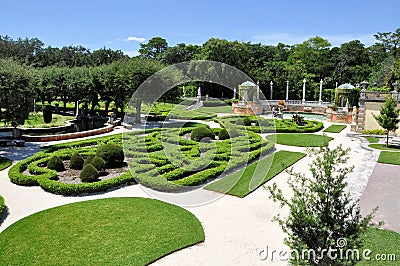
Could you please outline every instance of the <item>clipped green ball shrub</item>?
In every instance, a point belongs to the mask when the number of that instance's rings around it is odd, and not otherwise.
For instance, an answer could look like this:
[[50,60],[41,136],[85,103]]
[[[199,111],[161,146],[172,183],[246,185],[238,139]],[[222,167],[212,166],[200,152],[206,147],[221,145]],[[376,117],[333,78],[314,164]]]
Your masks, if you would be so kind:
[[202,127],[197,127],[192,130],[191,135],[191,140],[198,141],[199,141],[205,138],[214,139],[215,137],[214,133],[213,132],[209,127],[201,126]]
[[234,128],[232,128],[228,130],[230,137],[233,138],[240,136],[240,134],[238,130]]
[[56,170],[58,172],[65,170],[64,164],[63,163],[61,159],[57,156],[52,156],[50,160],[48,161],[47,166],[49,169]]
[[91,163],[91,161],[96,157],[93,155],[89,155],[89,157],[88,155],[84,161],[83,167],[87,164]]
[[77,170],[81,170],[83,168],[84,160],[82,156],[78,153],[74,153],[71,158],[69,164],[69,168]]
[[89,163],[92,164],[99,172],[100,170],[100,172],[105,170],[106,164],[105,160],[102,158],[98,156],[97,156]]
[[251,126],[251,121],[248,117],[244,117],[246,118],[243,118],[243,121],[242,119],[244,126]]
[[100,176],[98,171],[92,164],[88,163],[83,168],[79,176],[82,182],[92,182],[97,180],[99,176]]
[[124,160],[124,155],[122,147],[116,144],[112,143],[102,145],[97,149],[96,156],[103,158],[106,163],[106,167],[117,167],[121,166]]
[[218,139],[221,140],[229,139],[230,137],[230,136],[227,130],[225,128],[221,130],[218,135]]

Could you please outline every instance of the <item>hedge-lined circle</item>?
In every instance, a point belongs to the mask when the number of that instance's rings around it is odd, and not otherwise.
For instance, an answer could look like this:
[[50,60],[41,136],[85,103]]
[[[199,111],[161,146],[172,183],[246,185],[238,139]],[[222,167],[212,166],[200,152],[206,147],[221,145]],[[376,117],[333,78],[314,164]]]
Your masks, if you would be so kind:
[[[144,190],[151,195],[164,200],[171,201],[186,206],[202,205],[220,198],[223,194],[208,194],[199,188],[205,183],[222,176],[239,168],[243,171],[248,162],[255,159],[262,154],[262,146],[266,144],[258,135],[247,131],[241,117],[237,115],[239,123],[234,126],[241,131],[241,136],[219,141],[213,141],[209,143],[199,142],[195,143],[191,140],[183,137],[187,133],[184,122],[173,130],[166,127],[167,123],[163,123],[163,129],[159,132],[152,133],[142,139],[141,143],[137,140],[132,142],[129,137],[129,131],[124,131],[123,144],[124,152],[132,174],[140,184],[144,185]],[[246,81],[251,81],[250,77],[236,68],[223,63],[211,61],[200,60],[176,64],[163,69],[153,75],[140,85],[132,96],[125,115],[125,121],[132,120],[138,113],[142,102],[146,102],[151,106],[166,93],[175,87],[192,82],[207,82],[221,85],[233,91],[240,84]],[[256,145],[250,141],[259,138]],[[200,149],[200,156],[193,156],[199,152],[195,149]],[[157,155],[149,154],[155,151],[159,153]],[[258,185],[258,179],[251,183]],[[154,142],[158,145],[147,145]],[[267,170],[270,166],[262,166]],[[229,129],[228,125],[221,125]],[[226,187],[227,191],[232,187]],[[256,150],[257,154],[251,153]],[[166,168],[168,173],[164,174]],[[180,108],[178,104],[175,108]]]

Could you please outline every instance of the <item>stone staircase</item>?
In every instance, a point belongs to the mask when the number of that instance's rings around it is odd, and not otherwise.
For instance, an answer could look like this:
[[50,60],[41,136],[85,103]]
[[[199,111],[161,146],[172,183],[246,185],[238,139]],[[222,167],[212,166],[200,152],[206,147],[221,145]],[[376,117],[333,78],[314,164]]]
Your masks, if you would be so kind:
[[197,102],[194,104],[186,108],[185,110],[196,110],[203,106],[203,101],[198,101],[200,102]]

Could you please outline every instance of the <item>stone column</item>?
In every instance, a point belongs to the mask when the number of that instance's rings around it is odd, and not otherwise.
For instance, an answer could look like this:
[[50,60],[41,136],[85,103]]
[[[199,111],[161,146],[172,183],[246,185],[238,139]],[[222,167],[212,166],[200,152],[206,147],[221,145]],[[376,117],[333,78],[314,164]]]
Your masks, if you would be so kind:
[[320,86],[319,99],[319,105],[323,104],[322,103],[322,87],[323,81],[321,78],[320,82]]
[[257,81],[257,98],[256,98],[258,102],[260,99],[260,94],[259,81]]
[[273,81],[271,81],[270,84],[270,100],[274,99],[273,98]]
[[306,93],[305,95],[306,89],[306,79],[304,79],[303,82],[303,95],[302,102],[304,105],[305,101],[305,97]]
[[290,98],[288,97],[289,95],[289,82],[287,79],[286,84],[286,101]]

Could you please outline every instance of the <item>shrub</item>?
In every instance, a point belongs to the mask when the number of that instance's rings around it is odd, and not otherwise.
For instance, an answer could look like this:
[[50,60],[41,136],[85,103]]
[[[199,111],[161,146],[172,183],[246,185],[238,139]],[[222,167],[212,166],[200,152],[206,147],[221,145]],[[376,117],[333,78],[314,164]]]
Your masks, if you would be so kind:
[[121,166],[124,160],[124,155],[122,147],[116,144],[112,143],[108,143],[101,146],[97,149],[96,156],[103,158],[106,163],[106,167],[117,167]]
[[215,136],[213,132],[209,127],[201,126],[202,127],[197,127],[192,130],[191,135],[191,139],[195,141],[199,141],[204,138],[208,138],[213,139],[215,138]]
[[299,126],[304,126],[306,123],[304,119],[304,116],[299,115],[295,114],[293,115],[292,116],[292,122],[298,125]]
[[96,157],[93,155],[88,155],[90,156],[86,156],[88,157],[84,160],[83,167],[87,164],[91,163],[91,161]]
[[4,200],[2,196],[0,196],[0,217],[1,217],[5,208],[5,204]]
[[50,160],[48,161],[47,166],[49,169],[56,170],[58,172],[65,170],[64,165],[61,159],[57,156],[52,156]]
[[221,130],[218,135],[219,140],[223,140],[231,138],[230,137],[230,136],[227,130],[225,128]]
[[244,117],[246,118],[243,118],[243,121],[242,119],[244,126],[251,126],[251,121],[248,117]]
[[387,131],[386,133],[386,130],[382,129],[374,129],[370,130],[364,130],[363,129],[362,134],[375,135],[386,135]]
[[93,160],[89,163],[92,164],[99,172],[104,171],[105,167],[106,167],[106,163],[104,159],[98,156],[95,156]]
[[43,110],[43,119],[45,123],[51,123],[52,119],[52,106],[50,105],[44,105]]
[[92,182],[97,180],[99,176],[99,172],[97,170],[92,164],[88,163],[83,168],[79,176],[82,182]]
[[71,158],[69,164],[69,168],[77,170],[81,170],[83,168],[84,160],[82,156],[78,153],[74,153]]

